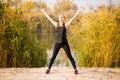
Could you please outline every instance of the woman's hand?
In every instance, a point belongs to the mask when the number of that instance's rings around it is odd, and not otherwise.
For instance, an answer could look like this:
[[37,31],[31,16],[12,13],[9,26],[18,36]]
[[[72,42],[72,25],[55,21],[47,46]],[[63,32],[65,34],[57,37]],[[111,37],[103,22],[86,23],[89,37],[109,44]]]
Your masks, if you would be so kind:
[[43,8],[39,10],[42,12],[45,12],[44,8]]
[[57,26],[57,22],[52,19],[45,11],[44,8],[40,8],[40,10],[51,23],[56,27]]
[[78,10],[77,14],[78,13],[79,13],[85,9],[82,7]]
[[85,10],[81,7],[71,19],[65,24],[66,28],[67,28],[75,17],[77,17],[78,14],[83,10]]

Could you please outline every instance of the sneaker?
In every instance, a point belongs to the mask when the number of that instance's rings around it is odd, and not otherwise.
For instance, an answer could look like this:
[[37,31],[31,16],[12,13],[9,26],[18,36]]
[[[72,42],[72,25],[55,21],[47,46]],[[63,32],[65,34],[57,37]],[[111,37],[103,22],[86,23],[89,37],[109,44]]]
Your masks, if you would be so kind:
[[78,74],[78,70],[75,69],[74,74]]
[[50,73],[50,69],[47,69],[45,73],[48,74]]

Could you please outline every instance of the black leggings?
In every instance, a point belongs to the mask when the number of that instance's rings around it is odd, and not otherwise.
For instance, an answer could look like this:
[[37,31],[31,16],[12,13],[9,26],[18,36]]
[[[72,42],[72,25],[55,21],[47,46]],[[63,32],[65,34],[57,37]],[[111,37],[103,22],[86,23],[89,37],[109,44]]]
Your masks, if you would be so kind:
[[76,69],[76,65],[74,60],[71,54],[69,44],[67,42],[66,44],[60,43],[56,43],[54,46],[53,54],[49,64],[49,67],[47,68],[51,69],[53,63],[58,53],[59,49],[60,51],[61,46],[65,51],[67,55],[67,56],[71,62],[73,67],[75,68],[73,69]]

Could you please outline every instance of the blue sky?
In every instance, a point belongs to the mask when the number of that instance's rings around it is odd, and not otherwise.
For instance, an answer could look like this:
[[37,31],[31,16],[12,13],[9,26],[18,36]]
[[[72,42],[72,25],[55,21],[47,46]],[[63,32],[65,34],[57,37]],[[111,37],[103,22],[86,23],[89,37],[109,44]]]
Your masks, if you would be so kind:
[[[96,8],[100,5],[106,5],[107,6],[108,5],[110,0],[73,0],[73,3],[77,5],[79,7],[77,8],[82,7],[83,7],[87,10],[89,6],[89,5],[93,7],[94,8]],[[42,0],[42,1],[46,3],[48,7],[49,6],[51,9],[53,6],[57,1],[58,0]],[[120,0],[111,0],[111,3],[116,5],[119,6],[120,6]],[[32,1],[37,2],[41,0],[38,0],[21,0],[24,1]]]

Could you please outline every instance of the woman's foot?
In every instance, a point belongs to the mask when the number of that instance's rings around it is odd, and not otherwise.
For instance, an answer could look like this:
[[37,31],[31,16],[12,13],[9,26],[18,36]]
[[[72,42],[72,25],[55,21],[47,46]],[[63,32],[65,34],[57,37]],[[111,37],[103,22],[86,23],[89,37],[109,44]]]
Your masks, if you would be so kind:
[[78,74],[78,70],[76,69],[75,68],[74,74]]
[[45,73],[48,74],[50,73],[50,69],[47,69]]

